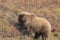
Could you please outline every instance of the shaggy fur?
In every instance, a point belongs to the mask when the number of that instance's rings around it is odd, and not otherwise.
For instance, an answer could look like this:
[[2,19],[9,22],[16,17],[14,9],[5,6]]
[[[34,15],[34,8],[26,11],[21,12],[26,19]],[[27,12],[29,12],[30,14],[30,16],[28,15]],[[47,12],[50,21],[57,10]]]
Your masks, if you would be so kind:
[[36,39],[40,37],[41,35],[42,39],[42,40],[46,40],[46,37],[47,39],[51,31],[51,26],[49,22],[45,19],[44,18],[40,18],[33,14],[25,12],[23,12],[19,15],[18,20],[21,25],[24,25],[25,29],[26,27],[28,31],[29,29],[29,32],[31,32],[35,34],[34,39]]

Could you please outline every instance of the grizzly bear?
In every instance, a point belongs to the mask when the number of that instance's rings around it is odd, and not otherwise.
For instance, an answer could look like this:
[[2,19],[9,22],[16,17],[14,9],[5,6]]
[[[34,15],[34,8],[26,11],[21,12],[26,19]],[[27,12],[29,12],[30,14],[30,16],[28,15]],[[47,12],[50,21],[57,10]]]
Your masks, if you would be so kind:
[[41,35],[42,39],[42,40],[46,40],[49,36],[51,32],[51,26],[49,22],[44,18],[37,17],[35,14],[26,12],[22,12],[19,14],[18,21],[19,23],[25,27],[23,28],[25,28],[30,32],[35,34],[34,37],[34,39],[38,39]]

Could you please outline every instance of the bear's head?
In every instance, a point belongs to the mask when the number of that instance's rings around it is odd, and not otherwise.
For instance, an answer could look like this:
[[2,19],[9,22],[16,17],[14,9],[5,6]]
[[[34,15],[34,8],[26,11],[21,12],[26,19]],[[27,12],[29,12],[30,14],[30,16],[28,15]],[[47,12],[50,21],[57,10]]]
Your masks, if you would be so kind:
[[32,19],[36,16],[34,14],[28,13],[21,13],[18,17],[18,21],[20,24],[29,23],[31,22],[31,18]]

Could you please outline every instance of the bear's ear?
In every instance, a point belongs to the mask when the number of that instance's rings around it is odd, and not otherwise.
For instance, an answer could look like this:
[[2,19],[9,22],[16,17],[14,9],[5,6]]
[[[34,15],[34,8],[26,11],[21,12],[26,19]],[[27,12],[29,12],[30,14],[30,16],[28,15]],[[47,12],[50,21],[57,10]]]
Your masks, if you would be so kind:
[[31,18],[34,18],[35,16],[36,15],[31,15]]

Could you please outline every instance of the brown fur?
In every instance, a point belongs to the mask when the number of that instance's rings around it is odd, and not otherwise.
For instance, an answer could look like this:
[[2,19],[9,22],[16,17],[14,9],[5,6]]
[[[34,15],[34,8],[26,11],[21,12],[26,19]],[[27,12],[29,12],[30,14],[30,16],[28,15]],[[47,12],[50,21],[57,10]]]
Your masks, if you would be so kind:
[[38,37],[41,36],[42,36],[42,40],[46,40],[46,39],[49,35],[51,31],[51,26],[49,22],[45,19],[44,18],[40,18],[33,14],[25,12],[23,12],[19,15],[18,19],[19,23],[23,24],[25,28],[27,28],[29,31],[34,33],[35,34],[34,39],[40,38]]

